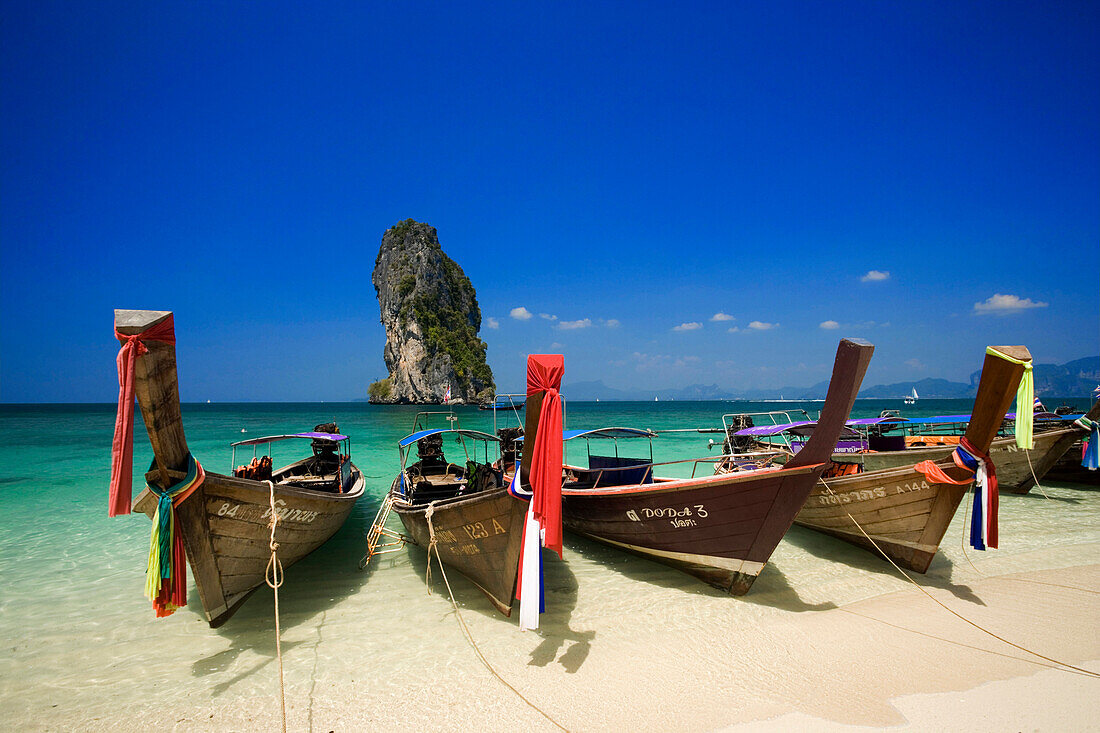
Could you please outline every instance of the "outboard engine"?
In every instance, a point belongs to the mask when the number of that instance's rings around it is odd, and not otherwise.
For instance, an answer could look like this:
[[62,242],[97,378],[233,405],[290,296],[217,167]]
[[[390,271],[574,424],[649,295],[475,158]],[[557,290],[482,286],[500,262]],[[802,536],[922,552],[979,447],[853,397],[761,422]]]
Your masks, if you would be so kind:
[[[322,438],[314,438],[311,444],[314,455],[323,460],[330,460],[334,462],[337,460],[336,455],[338,445],[336,441]],[[316,425],[313,431],[317,433],[339,434],[339,427],[335,422]]]
[[740,415],[733,415],[723,444],[723,453],[728,455],[753,449],[754,443],[754,439],[750,436],[735,436],[734,433],[744,429],[754,427],[754,422],[751,416],[746,414]]
[[521,459],[522,453],[522,443],[517,440],[524,436],[524,429],[519,427],[509,427],[498,429],[497,434],[501,441],[501,468],[505,471],[511,471],[515,464]]

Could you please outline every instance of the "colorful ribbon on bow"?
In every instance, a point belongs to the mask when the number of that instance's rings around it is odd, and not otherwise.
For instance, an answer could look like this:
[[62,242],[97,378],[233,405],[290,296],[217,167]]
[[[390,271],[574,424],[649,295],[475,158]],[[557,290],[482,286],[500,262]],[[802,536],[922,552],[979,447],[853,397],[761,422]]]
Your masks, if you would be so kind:
[[186,605],[186,558],[181,534],[178,530],[174,508],[202,484],[205,474],[200,464],[189,453],[187,475],[179,482],[164,490],[148,482],[147,487],[158,499],[157,508],[153,518],[146,578],[145,595],[151,599],[157,618],[170,615],[178,608]]
[[[559,390],[564,370],[564,360],[562,355],[530,355],[528,361],[527,396],[543,393],[535,438],[529,446],[532,452],[528,477],[531,495],[525,522],[516,594],[520,602],[520,630],[538,629],[539,615],[544,609],[544,598],[541,547],[549,547],[562,556],[561,486],[562,482],[562,411]],[[525,498],[517,470],[510,489],[514,497]]]
[[169,315],[165,320],[136,335],[121,334],[116,328],[115,333],[122,345],[116,360],[120,387],[112,449],[112,467],[108,513],[109,517],[131,513],[134,403],[135,399],[135,373],[137,357],[149,352],[143,341],[151,340],[169,344],[175,344],[173,315]]
[[1029,450],[1034,447],[1033,434],[1034,414],[1034,390],[1033,365],[1030,360],[1018,360],[1003,353],[990,346],[985,353],[1025,367],[1018,387],[1016,401],[1015,431],[1017,446]]
[[995,466],[989,455],[978,450],[963,436],[952,455],[955,465],[973,473],[973,478],[957,480],[949,476],[933,461],[927,460],[915,465],[913,469],[924,475],[930,482],[964,486],[974,481],[976,485],[971,522],[970,541],[973,548],[980,550],[998,547],[998,529],[999,495]]
[[1100,468],[1100,422],[1094,421],[1085,416],[1081,416],[1074,424],[1084,430],[1088,431],[1089,435],[1083,449],[1081,466],[1089,470],[1094,471]]

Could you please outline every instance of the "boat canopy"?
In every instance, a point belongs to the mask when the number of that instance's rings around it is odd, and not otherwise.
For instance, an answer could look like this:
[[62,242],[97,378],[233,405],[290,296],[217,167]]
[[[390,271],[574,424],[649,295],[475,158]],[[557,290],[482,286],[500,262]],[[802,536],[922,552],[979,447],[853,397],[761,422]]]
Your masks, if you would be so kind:
[[330,440],[334,442],[340,442],[348,439],[346,435],[315,432],[302,432],[304,433],[278,435],[255,438],[237,442],[231,443],[232,447],[270,443],[288,439],[315,439]]
[[798,421],[774,425],[764,425],[741,429],[733,434],[734,436],[765,437],[777,435],[787,432],[795,432],[800,428],[804,429],[816,426],[817,421]]
[[[762,437],[770,437],[786,433],[802,437],[809,436],[817,425],[817,421],[797,421],[794,422],[776,425],[768,425],[745,428],[734,433],[733,436]],[[841,438],[857,437],[858,433],[850,427],[844,427]]]
[[644,437],[653,438],[658,434],[651,430],[622,427],[606,427],[608,428],[569,430],[563,431],[563,441],[571,440],[577,438],[584,438],[588,439],[595,438],[613,439],[624,438]]
[[910,422],[910,419],[897,416],[862,418],[847,420],[846,425],[850,426],[865,426],[892,423]]
[[496,436],[480,431],[465,429],[435,428],[433,429],[423,430],[412,434],[399,441],[399,446],[403,448],[413,444],[422,439],[431,435],[451,433],[474,439],[494,442],[498,442],[501,440]]

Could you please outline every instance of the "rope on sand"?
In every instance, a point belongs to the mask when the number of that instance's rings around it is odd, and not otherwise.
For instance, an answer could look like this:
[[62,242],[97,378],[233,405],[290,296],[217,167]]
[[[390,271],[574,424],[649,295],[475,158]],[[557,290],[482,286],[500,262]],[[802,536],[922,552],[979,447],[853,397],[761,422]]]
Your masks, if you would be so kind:
[[428,589],[430,595],[431,575],[431,561],[433,549],[442,576],[445,582],[456,615],[466,639],[473,649],[480,660],[493,676],[509,689],[529,706],[540,714],[560,730],[564,731],[568,730],[527,698],[523,694],[504,679],[493,667],[479,649],[462,617],[446,574],[445,569],[438,550],[436,537],[432,520],[435,508],[435,502],[431,502],[425,513],[430,539],[427,551],[427,575]]
[[[983,627],[955,611],[933,596],[910,576],[888,556],[870,536],[853,516],[845,510],[846,514],[861,533],[875,548],[902,576],[927,597],[949,613],[973,627],[1014,648],[1049,662],[1057,669],[1094,678],[1100,678],[1100,674],[1046,656],[1010,641]],[[831,495],[836,495],[823,478],[818,477],[822,484]]]
[[269,547],[271,552],[271,557],[265,571],[265,583],[274,590],[275,638],[279,671],[280,697],[283,733],[287,731],[283,661],[281,653],[280,632],[279,597],[278,589],[282,585],[284,578],[281,562],[277,558],[277,552],[278,544],[275,540],[275,532],[278,521],[278,515],[276,511],[273,482],[268,480],[270,495],[269,499],[271,514]]
[[[1075,590],[1092,594],[1100,594],[1100,591],[1074,586],[1062,584],[1058,584],[1028,579],[1003,577],[1002,580],[1027,583]],[[975,566],[966,550],[966,538],[964,533],[960,538],[960,545],[964,556],[973,571],[980,576],[984,578],[990,577],[983,573]],[[964,527],[968,521],[968,517],[970,508],[970,502],[964,502],[966,505],[964,517]]]
[[1033,467],[1030,457],[1030,451],[1027,449],[1023,449],[1028,462],[1035,487],[1039,489],[1040,492],[1048,501],[1050,498],[1040,484]]

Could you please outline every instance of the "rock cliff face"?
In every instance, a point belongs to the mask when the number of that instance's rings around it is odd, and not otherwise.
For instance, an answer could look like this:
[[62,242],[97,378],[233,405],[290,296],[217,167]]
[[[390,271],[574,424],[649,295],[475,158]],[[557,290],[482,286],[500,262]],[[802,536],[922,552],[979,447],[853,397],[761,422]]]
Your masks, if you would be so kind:
[[442,402],[446,391],[450,386],[452,402],[474,403],[491,400],[495,387],[491,370],[486,362],[486,344],[477,336],[481,326],[481,314],[474,289],[460,267],[442,251],[434,227],[408,219],[387,230],[383,237],[372,276],[387,337],[383,356],[390,376],[369,386],[370,401],[376,403],[437,404]]

